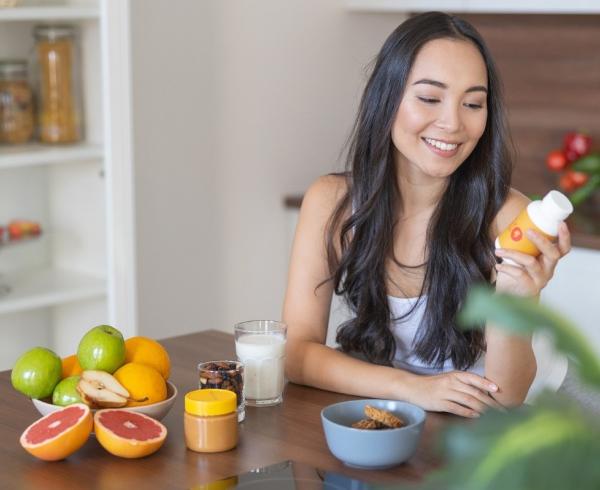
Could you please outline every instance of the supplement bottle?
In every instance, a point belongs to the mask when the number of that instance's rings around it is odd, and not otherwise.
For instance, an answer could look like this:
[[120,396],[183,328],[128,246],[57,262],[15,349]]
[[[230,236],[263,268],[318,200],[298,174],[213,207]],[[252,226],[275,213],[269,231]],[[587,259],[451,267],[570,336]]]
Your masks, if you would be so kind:
[[[573,206],[567,197],[556,190],[552,190],[541,200],[531,202],[498,237],[495,242],[496,248],[501,248],[515,250],[533,256],[537,256],[541,253],[534,243],[527,238],[526,231],[531,228],[552,241],[558,236],[558,227],[573,211]],[[515,263],[508,259],[503,260],[511,265]]]

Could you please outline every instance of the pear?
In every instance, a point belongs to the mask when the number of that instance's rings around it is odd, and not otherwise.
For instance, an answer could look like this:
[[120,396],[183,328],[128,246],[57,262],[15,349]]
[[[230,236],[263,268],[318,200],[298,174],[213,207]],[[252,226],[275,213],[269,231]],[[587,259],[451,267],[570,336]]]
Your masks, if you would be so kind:
[[76,388],[82,399],[82,401],[92,408],[118,408],[126,406],[129,401],[143,402],[148,398],[136,399],[131,397],[129,392],[125,389],[113,375],[107,372],[98,370],[87,370],[82,372],[81,376]]
[[104,371],[92,370],[87,370],[82,372],[80,380],[77,386],[77,390],[85,403],[92,407],[112,408],[116,408],[125,406],[130,398],[129,392],[110,374]]

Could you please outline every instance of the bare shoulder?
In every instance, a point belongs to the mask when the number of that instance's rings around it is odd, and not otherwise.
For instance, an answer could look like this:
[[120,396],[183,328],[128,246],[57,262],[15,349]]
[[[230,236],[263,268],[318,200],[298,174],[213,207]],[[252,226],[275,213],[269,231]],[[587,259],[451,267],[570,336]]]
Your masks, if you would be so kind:
[[527,196],[515,189],[511,188],[504,203],[498,212],[492,224],[492,235],[495,237],[511,223],[514,219],[531,201]]
[[305,193],[302,203],[302,212],[328,219],[340,201],[346,194],[348,186],[346,176],[339,174],[330,174],[319,177],[316,181],[314,181]]

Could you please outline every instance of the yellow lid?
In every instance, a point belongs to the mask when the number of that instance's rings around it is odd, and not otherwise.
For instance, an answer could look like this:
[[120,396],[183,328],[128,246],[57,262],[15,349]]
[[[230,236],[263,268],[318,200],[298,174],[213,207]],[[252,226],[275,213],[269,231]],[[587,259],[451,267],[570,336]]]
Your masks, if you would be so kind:
[[195,486],[190,490],[228,490],[234,488],[238,483],[238,477],[234,476],[229,478],[209,483],[201,484]]
[[237,397],[235,393],[229,390],[215,389],[202,389],[189,392],[185,395],[185,411],[193,415],[204,416],[212,416],[228,414],[236,411]]

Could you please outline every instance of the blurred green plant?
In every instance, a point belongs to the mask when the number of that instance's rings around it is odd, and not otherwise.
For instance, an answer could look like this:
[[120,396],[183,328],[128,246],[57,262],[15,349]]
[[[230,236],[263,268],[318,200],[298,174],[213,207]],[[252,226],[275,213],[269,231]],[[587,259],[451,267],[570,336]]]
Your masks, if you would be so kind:
[[[447,429],[440,443],[447,462],[445,467],[433,473],[421,485],[405,487],[423,490],[551,490],[600,490],[600,422],[574,401],[556,393],[544,392],[537,398],[532,406],[524,406],[503,412],[489,411],[474,423],[457,424]],[[459,323],[466,329],[489,322],[497,326],[526,336],[539,329],[548,330],[552,335],[557,349],[568,355],[583,382],[592,389],[600,390],[600,361],[578,329],[568,320],[551,309],[532,300],[498,293],[487,287],[479,286],[472,289],[459,316]]]

